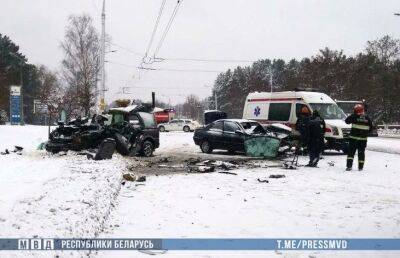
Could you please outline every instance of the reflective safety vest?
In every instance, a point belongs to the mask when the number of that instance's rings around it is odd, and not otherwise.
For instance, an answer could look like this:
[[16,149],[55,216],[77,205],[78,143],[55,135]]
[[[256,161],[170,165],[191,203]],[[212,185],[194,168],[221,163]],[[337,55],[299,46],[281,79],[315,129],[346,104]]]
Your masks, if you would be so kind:
[[367,141],[367,140],[368,135],[372,129],[372,122],[370,118],[368,116],[364,115],[359,115],[353,114],[346,118],[345,122],[348,124],[352,124],[352,125],[349,138],[354,140]]

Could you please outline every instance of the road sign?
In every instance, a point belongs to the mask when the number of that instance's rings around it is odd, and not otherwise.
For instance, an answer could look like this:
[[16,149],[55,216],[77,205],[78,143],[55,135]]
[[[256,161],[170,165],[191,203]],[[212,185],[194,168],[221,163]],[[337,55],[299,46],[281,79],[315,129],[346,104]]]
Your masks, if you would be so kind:
[[20,124],[21,120],[21,87],[19,86],[11,86],[10,89],[10,122],[12,125],[19,124]]

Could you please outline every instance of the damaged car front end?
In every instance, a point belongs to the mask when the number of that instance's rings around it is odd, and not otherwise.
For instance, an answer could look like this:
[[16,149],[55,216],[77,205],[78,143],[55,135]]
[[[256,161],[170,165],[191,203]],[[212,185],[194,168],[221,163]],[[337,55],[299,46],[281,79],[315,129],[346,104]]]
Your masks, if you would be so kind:
[[98,148],[102,142],[109,138],[115,140],[115,147],[118,153],[125,156],[132,155],[152,156],[155,149],[159,147],[159,133],[153,115],[148,112],[149,107],[143,106],[132,106],[124,108],[115,108],[110,110],[107,115],[102,115],[94,116],[90,123],[88,120],[77,119],[67,124],[59,123],[58,127],[50,133],[49,140],[45,145],[46,150],[53,153],[70,150],[75,151],[89,150]]

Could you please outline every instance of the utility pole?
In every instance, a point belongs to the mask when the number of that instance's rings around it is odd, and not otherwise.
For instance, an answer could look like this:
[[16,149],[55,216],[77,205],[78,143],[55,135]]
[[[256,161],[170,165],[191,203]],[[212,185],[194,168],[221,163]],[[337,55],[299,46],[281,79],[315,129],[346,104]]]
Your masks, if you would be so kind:
[[214,97],[215,101],[214,99],[215,103],[215,110],[218,110],[217,96],[217,94],[215,90],[214,92]]
[[269,77],[270,81],[270,88],[271,86],[270,90],[272,94],[273,92],[273,74],[272,63],[271,61],[270,70],[270,77],[269,75],[270,79]]
[[103,0],[102,14],[101,15],[102,24],[101,43],[101,55],[100,59],[101,71],[100,69],[101,75],[101,85],[100,94],[99,113],[102,113],[105,109],[105,93],[106,89],[105,84],[105,77],[106,79],[105,72],[105,17],[106,19],[105,10],[105,0]]

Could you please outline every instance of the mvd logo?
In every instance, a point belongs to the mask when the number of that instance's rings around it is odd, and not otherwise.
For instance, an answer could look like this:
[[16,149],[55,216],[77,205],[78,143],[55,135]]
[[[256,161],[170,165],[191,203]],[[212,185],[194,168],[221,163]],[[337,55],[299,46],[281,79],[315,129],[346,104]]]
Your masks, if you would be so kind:
[[18,239],[18,250],[54,250],[54,239],[43,239],[36,238],[32,239]]

